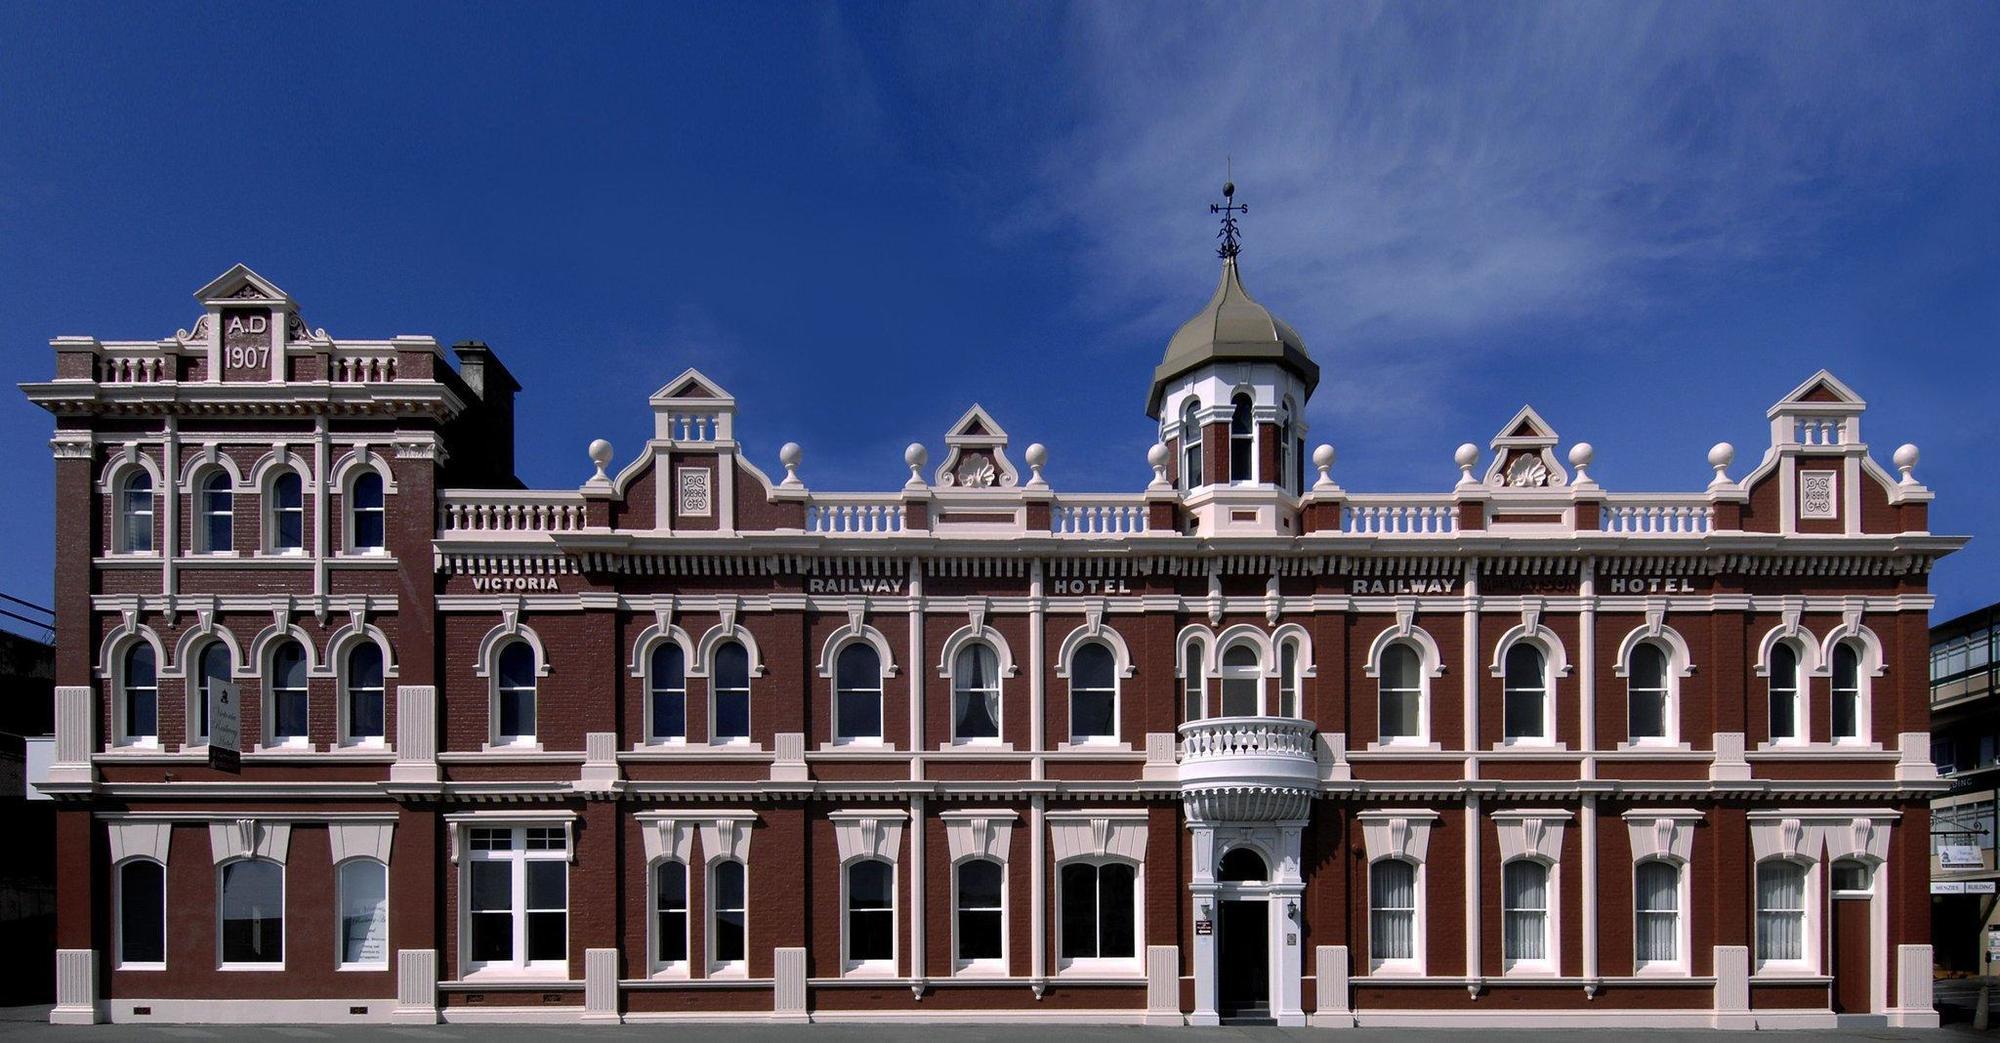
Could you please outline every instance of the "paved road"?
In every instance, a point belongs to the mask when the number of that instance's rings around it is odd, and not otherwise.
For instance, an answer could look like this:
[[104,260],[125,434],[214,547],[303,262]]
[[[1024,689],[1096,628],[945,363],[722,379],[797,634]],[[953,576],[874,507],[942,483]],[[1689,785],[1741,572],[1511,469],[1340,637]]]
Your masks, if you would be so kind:
[[[1231,1027],[1151,1029],[1079,1026],[739,1026],[439,1026],[435,1027],[363,1026],[324,1028],[301,1026],[135,1026],[53,1027],[34,1021],[34,1009],[0,1010],[0,1039],[45,1039],[53,1041],[144,1040],[215,1040],[266,1041],[284,1039],[454,1041],[545,1043],[554,1038],[583,1040],[632,1039],[684,1035],[705,1043],[759,1043],[808,1037],[816,1043],[934,1043],[942,1036],[955,1043],[1135,1043],[1154,1040],[1189,1043],[1313,1040],[1323,1043],[1359,1037],[1415,1043],[1549,1043],[1552,1037],[1580,1041],[1602,1038],[1604,1033],[1587,1030],[1482,1030],[1426,1031],[1402,1029],[1330,1030]],[[1799,1040],[1904,1040],[1949,1043],[1994,1038],[1958,1025],[1938,1031],[1876,1030],[1777,1033],[1781,1037]],[[1705,1030],[1623,1031],[1617,1034],[1640,1043],[1714,1043],[1734,1037]]]

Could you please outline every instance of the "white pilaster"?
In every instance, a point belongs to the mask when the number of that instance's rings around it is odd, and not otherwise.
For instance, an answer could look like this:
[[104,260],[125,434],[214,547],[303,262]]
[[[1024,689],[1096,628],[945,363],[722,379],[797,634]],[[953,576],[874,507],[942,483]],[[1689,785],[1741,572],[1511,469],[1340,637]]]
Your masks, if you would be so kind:
[[56,1003],[50,1014],[50,1023],[61,1025],[95,1024],[98,1020],[96,1005],[97,993],[97,965],[95,949],[57,949],[56,954]]
[[1179,975],[1179,948],[1174,945],[1161,946],[1147,946],[1146,951],[1147,989],[1147,1009],[1143,1024],[1154,1026],[1178,1026],[1185,1023],[1180,1010]]
[[1219,915],[1213,872],[1215,861],[1215,830],[1206,824],[1195,824],[1191,827],[1192,847],[1190,894],[1192,919],[1195,924],[1193,943],[1193,961],[1194,1009],[1188,1018],[1189,1025],[1210,1026],[1219,1024],[1217,1001],[1217,935]]
[[[1030,886],[1031,945],[1029,975],[1036,988],[1040,988],[1047,976],[1047,879],[1046,798],[1038,794],[1031,797]],[[1038,654],[1036,655],[1036,677],[1040,675]],[[1035,644],[1039,652],[1039,640]]]
[[[1933,989],[1933,954],[1931,945],[1901,945],[1896,947],[1897,969],[1897,1003],[1886,1011],[1890,1027],[1935,1028],[1939,1025],[1939,1016],[1934,1006]],[[1878,894],[1877,903],[1884,900]]]
[[52,784],[89,786],[94,780],[94,770],[91,765],[96,719],[94,689],[87,686],[59,686],[55,688],[55,732],[54,757],[50,768],[48,781]]
[[1482,828],[1479,796],[1473,795],[1467,798],[1465,813],[1465,873],[1464,917],[1465,929],[1465,972],[1468,979],[1481,978],[1480,947],[1480,915],[1481,911],[1480,864],[1480,832]]
[[773,1008],[771,1021],[802,1024],[808,1021],[807,996],[806,949],[801,947],[774,949]]
[[437,951],[432,949],[399,949],[396,956],[398,988],[396,1007],[392,1013],[392,1020],[401,1023],[436,1024],[439,1019],[437,1000]]
[[585,1023],[602,1023],[615,1024],[620,1021],[618,1006],[618,950],[614,948],[592,948],[585,951],[585,997],[584,1010],[579,1019]]
[[1354,1019],[1350,1004],[1349,954],[1347,946],[1318,946],[1315,951],[1316,963],[1316,1009],[1309,1023],[1314,1027],[1341,1028],[1353,1027]]
[[1593,794],[1582,797],[1581,812],[1579,816],[1582,860],[1581,930],[1582,940],[1582,973],[1588,989],[1594,988],[1599,977],[1598,958],[1598,891],[1599,877],[1597,827],[1597,799]]
[[[1046,724],[1044,711],[1045,635],[1044,567],[1040,559],[1031,563],[1029,602],[1029,714],[1031,729],[1028,748],[1033,754],[1030,778],[1037,781],[1045,777],[1042,756]],[[1038,818],[1036,826],[1036,838],[1040,840],[1041,826]],[[1036,974],[1040,973],[1038,956]]]
[[1755,1027],[1755,1020],[1749,1011],[1749,949],[1745,946],[1714,946],[1713,951],[1713,963],[1716,982],[1714,994],[1714,1028],[1750,1029]]
[[440,781],[437,759],[437,689],[432,685],[398,685],[396,691],[396,761],[391,767],[390,777],[393,784],[436,786]]
[[[910,962],[908,973],[920,997],[926,975],[926,877],[924,799],[920,794],[910,797],[910,850],[911,858],[910,881]],[[911,673],[913,685],[923,672],[913,669]],[[913,649],[913,663],[921,662]]]

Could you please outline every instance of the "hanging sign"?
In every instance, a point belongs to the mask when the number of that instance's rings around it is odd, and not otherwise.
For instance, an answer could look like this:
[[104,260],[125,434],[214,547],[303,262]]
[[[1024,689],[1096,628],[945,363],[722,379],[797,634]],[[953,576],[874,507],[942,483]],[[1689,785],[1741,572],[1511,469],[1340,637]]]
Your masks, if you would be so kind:
[[209,739],[207,748],[209,765],[213,768],[232,773],[240,771],[241,740],[241,688],[238,684],[217,679],[209,681]]

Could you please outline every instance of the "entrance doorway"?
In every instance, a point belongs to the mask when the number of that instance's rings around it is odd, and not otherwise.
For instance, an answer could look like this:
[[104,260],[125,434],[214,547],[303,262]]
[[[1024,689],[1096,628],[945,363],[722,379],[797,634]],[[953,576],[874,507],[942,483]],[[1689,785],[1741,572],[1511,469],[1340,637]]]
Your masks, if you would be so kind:
[[1833,984],[1833,1009],[1840,1015],[1864,1015],[1871,1013],[1873,980],[1872,953],[1872,868],[1858,860],[1840,859],[1832,865],[1831,937]]
[[1225,900],[1220,903],[1217,998],[1218,1013],[1224,1018],[1239,1021],[1269,1020],[1270,1016],[1269,993],[1268,900]]

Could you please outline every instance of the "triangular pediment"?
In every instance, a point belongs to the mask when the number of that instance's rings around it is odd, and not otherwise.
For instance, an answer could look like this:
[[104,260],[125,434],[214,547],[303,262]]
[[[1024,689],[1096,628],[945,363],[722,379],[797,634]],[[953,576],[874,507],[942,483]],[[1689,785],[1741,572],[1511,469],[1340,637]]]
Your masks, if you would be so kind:
[[712,380],[695,368],[691,367],[668,382],[650,397],[655,402],[677,399],[691,399],[733,401],[733,397]]
[[1501,444],[1520,444],[1528,441],[1553,443],[1558,437],[1553,429],[1532,406],[1524,405],[1500,430],[1493,443],[1495,447]]
[[1799,404],[1835,404],[1851,406],[1865,406],[1864,400],[1848,386],[1828,371],[1823,368],[1780,400],[1777,405],[1781,406]]
[[195,298],[203,302],[226,300],[266,303],[282,302],[289,305],[292,301],[289,294],[245,265],[238,263],[194,293]]
[[946,431],[946,438],[949,445],[953,439],[973,440],[978,442],[1006,444],[1007,434],[981,405],[975,403]]

